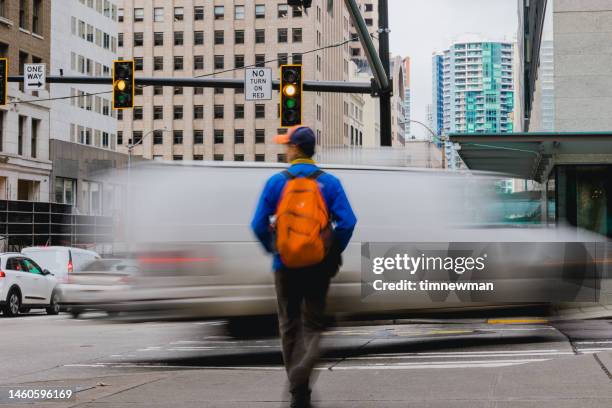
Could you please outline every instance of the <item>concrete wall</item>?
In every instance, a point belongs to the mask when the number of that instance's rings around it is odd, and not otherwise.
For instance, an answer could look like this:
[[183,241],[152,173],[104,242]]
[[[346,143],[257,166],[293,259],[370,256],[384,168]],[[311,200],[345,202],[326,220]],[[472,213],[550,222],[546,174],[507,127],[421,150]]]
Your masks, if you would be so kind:
[[612,0],[554,0],[554,24],[555,131],[607,131],[612,129],[612,55]]

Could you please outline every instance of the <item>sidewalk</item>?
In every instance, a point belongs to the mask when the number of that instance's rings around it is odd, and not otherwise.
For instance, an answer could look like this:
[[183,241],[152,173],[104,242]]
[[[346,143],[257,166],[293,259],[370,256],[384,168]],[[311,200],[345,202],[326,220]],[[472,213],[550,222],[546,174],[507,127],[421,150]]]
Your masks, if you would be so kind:
[[[440,407],[501,407],[610,408],[612,404],[612,379],[602,365],[612,372],[612,353],[603,353],[596,355],[582,355],[502,368],[411,369],[395,369],[379,370],[374,366],[367,369],[351,370],[338,367],[332,371],[321,369],[314,395],[315,406],[323,408]],[[178,371],[149,371],[145,373],[126,373],[89,380],[94,383],[103,381],[105,385],[81,392],[76,403],[61,405],[94,408],[165,408],[169,407],[206,408],[278,407],[287,406],[282,391],[286,374],[280,369],[185,369]],[[46,406],[59,408],[59,404],[39,404]]]

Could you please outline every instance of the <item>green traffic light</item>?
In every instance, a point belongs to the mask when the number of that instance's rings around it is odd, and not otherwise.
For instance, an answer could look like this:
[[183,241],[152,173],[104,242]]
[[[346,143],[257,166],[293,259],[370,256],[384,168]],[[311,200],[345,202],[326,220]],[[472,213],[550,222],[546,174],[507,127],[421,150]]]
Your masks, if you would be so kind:
[[294,108],[296,105],[297,104],[295,99],[287,99],[286,102],[286,107],[292,109],[290,108]]

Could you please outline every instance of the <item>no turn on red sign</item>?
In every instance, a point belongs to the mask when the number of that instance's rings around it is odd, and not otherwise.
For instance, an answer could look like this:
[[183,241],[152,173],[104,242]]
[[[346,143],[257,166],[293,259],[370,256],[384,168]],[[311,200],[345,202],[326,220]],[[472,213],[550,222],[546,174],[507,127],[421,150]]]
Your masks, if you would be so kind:
[[245,71],[245,98],[247,101],[272,100],[272,68],[247,68]]

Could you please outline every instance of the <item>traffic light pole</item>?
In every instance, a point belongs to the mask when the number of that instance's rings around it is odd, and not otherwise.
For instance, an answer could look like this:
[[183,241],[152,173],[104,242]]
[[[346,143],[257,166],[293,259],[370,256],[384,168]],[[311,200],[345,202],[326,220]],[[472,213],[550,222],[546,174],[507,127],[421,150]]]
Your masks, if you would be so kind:
[[[244,80],[240,79],[222,78],[174,78],[152,77],[135,77],[135,84],[142,86],[166,86],[189,87],[218,88],[223,88],[244,89]],[[373,92],[372,84],[363,82],[323,81],[303,81],[303,90],[312,92],[347,93],[369,94]],[[46,76],[46,83],[82,84],[105,85],[112,85],[113,81],[111,77],[62,76]],[[23,82],[23,76],[8,76],[8,82]],[[277,91],[280,87],[280,81],[274,80],[271,87]]]
[[[388,79],[390,76],[389,39],[388,0],[379,0],[378,4],[379,22],[378,36],[379,42],[379,56]],[[381,146],[392,146],[392,141],[391,134],[392,122],[391,107],[392,85],[387,88],[382,88],[380,95],[380,116]]]

